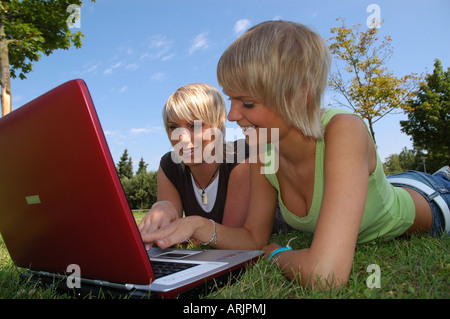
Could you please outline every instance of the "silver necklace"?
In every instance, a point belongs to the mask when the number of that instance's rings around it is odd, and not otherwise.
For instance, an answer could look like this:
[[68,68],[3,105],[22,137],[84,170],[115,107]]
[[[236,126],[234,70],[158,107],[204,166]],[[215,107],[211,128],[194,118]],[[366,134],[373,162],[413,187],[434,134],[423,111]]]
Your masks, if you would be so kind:
[[219,166],[217,166],[217,167],[211,178],[205,187],[203,188],[199,182],[197,180],[191,170],[191,174],[192,174],[194,180],[201,189],[202,190],[201,197],[201,201],[202,205],[207,205],[207,195],[205,191],[206,189],[211,183],[218,170]]

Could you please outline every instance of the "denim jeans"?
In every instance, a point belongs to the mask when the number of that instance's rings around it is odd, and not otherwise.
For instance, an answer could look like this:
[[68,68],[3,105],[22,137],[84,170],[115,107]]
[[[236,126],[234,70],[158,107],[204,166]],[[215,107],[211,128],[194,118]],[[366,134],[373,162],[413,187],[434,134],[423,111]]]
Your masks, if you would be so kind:
[[[446,226],[445,222],[450,223],[450,220],[445,221],[443,213],[440,207],[436,203],[435,198],[439,196],[444,200],[440,202],[445,204],[450,210],[450,181],[444,173],[436,173],[432,175],[416,171],[407,171],[402,173],[388,176],[387,179],[395,186],[408,187],[418,192],[429,202],[432,213],[432,226],[430,230],[430,234],[436,236],[442,235],[445,231],[449,236],[450,232],[446,231]],[[428,186],[434,191],[432,194],[428,195],[420,188],[410,185],[407,182],[401,183],[390,181],[391,178],[397,178],[408,179],[420,182]]]

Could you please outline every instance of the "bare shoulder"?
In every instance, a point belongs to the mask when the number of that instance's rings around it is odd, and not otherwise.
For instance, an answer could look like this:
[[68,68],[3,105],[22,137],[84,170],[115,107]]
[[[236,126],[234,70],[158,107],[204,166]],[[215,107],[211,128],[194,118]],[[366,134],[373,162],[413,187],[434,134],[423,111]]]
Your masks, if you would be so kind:
[[325,133],[335,130],[344,131],[348,131],[357,130],[363,132],[368,132],[365,124],[361,118],[353,114],[346,114],[337,114],[333,116],[326,127]]
[[[337,114],[330,120],[326,127],[324,135],[325,142],[329,145],[331,143],[349,143],[347,146],[353,145],[359,147],[363,145],[367,145],[371,139],[366,126],[362,119],[355,115],[349,114]],[[340,145],[343,147],[346,145]]]
[[248,159],[236,165],[232,170],[230,175],[236,175],[245,174],[249,175],[250,169],[250,164]]

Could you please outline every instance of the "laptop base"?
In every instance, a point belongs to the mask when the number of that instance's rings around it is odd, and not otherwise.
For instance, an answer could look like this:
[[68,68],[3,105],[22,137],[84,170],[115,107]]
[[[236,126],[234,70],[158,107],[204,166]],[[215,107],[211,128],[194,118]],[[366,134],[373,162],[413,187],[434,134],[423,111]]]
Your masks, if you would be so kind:
[[[146,251],[135,219],[129,206],[105,137],[87,86],[82,80],[74,80],[65,83],[37,98],[0,119],[0,231],[4,242],[15,265],[49,279],[38,280],[63,291],[68,286],[75,296],[127,296],[154,297],[169,299],[183,297],[183,291],[189,291],[188,296],[197,290],[208,291],[207,281],[217,282],[219,278],[249,264],[265,252],[254,250],[207,250],[203,251],[185,250],[162,251],[154,247],[150,252]],[[190,268],[160,277],[151,262],[181,263]],[[78,290],[71,287],[83,287]],[[168,266],[162,273],[166,273]]]
[[211,280],[206,280],[202,283],[195,286],[189,289],[182,291],[175,295],[166,295],[151,291],[146,291],[138,289],[128,289],[121,285],[117,285],[117,287],[103,286],[97,282],[93,283],[86,281],[79,285],[79,288],[69,288],[67,283],[68,277],[63,275],[58,275],[39,272],[28,271],[20,275],[23,281],[45,289],[52,289],[59,294],[65,294],[72,298],[81,299],[197,299],[200,297],[205,296],[218,289],[226,285],[230,285],[237,281],[240,276],[245,272],[245,268],[237,268],[226,273]]

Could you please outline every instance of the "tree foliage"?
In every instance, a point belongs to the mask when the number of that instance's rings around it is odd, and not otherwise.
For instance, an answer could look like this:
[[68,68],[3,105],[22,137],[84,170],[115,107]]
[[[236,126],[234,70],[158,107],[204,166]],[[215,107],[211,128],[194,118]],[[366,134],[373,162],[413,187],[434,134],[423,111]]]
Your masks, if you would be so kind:
[[132,159],[133,158],[129,157],[128,151],[129,150],[125,149],[117,165],[117,169],[118,175],[121,180],[125,178],[130,179],[133,177],[133,168]]
[[122,184],[129,204],[132,209],[149,209],[157,199],[157,186],[156,179],[157,173],[153,171],[149,172],[142,172],[135,175],[130,179],[122,180]]
[[410,170],[421,171],[426,171],[426,162],[425,164],[426,156],[419,150],[415,149],[411,150],[404,147],[400,154],[392,154],[388,157],[383,165],[384,171],[386,175],[390,175],[399,173]]
[[137,171],[134,175],[133,170],[132,160],[129,156],[126,148],[116,167],[117,172],[122,184],[126,197],[131,209],[145,209],[150,208],[157,199],[157,173],[153,171],[147,172],[147,165],[142,157]]
[[436,59],[434,65],[433,73],[427,75],[426,80],[421,86],[415,97],[407,102],[410,111],[406,112],[409,120],[400,122],[402,132],[411,136],[415,148],[421,149],[427,151],[427,160],[430,168],[438,169],[442,166],[450,164],[450,129],[449,125],[450,117],[450,67],[444,72],[440,59]]
[[330,74],[329,85],[331,89],[344,97],[344,101],[334,98],[335,103],[349,108],[366,119],[372,135],[375,139],[373,124],[394,110],[409,107],[404,103],[413,96],[421,78],[415,74],[406,75],[400,78],[396,77],[386,66],[393,53],[391,46],[392,39],[389,35],[380,40],[377,34],[379,29],[375,28],[369,28],[365,31],[360,31],[360,25],[346,28],[344,18],[338,18],[343,24],[339,27],[335,27],[330,30],[333,35],[329,40],[330,51],[335,58],[337,71]]
[[0,65],[2,96],[2,114],[4,115],[11,111],[11,92],[10,77],[25,79],[27,73],[32,72],[32,64],[40,59],[42,54],[49,55],[58,49],[67,49],[73,45],[77,48],[81,48],[83,35],[80,31],[71,31],[70,26],[76,16],[71,8],[82,5],[82,0],[6,0],[0,2]]

